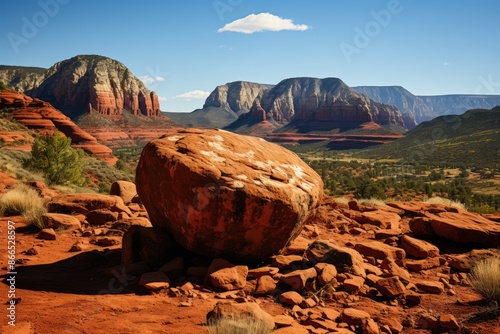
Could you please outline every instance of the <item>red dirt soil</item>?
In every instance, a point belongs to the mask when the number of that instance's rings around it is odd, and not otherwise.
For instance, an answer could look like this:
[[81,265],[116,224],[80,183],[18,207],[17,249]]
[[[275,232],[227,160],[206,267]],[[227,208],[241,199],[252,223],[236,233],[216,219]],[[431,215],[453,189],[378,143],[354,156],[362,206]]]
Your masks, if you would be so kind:
[[[213,292],[203,291],[205,298],[192,298],[192,307],[181,307],[181,302],[188,301],[187,297],[171,297],[165,292],[151,294],[137,284],[137,280],[128,281],[118,274],[116,279],[106,277],[102,272],[111,264],[119,263],[120,245],[109,248],[100,247],[89,243],[87,238],[82,237],[80,232],[58,232],[56,241],[45,241],[36,238],[36,231],[26,227],[20,217],[10,217],[16,224],[16,259],[26,261],[24,265],[18,265],[16,280],[16,297],[22,299],[16,306],[16,327],[7,325],[6,306],[5,302],[1,312],[0,333],[33,333],[40,334],[63,333],[168,333],[172,334],[191,333],[196,334],[207,333],[205,326],[207,314],[219,300]],[[457,296],[424,294],[420,305],[411,308],[411,314],[429,313],[437,315],[451,313],[460,321],[479,311],[484,310],[484,306],[471,304],[459,305],[456,300],[476,301],[482,298],[468,286],[453,286]],[[346,305],[326,300],[326,306],[340,311],[346,306],[369,312],[374,319],[392,318],[416,321],[415,316],[408,316],[408,309],[400,306],[380,303],[365,297],[353,296]],[[331,239],[341,245],[356,242],[367,237],[335,233],[322,222],[314,226],[308,226],[302,233],[302,237],[311,238],[318,233],[321,239]],[[499,334],[500,322],[496,319],[466,325],[456,333]],[[289,313],[290,309],[276,302],[272,296],[256,298],[263,309],[274,316]],[[7,245],[7,218],[0,218],[0,245]],[[412,273],[412,280],[417,281],[435,277],[440,268],[418,274]],[[76,241],[83,241],[88,247],[81,253],[67,252]],[[0,300],[7,301],[8,286],[0,283]],[[1,252],[0,265],[4,274],[7,266],[7,252]],[[405,329],[404,333],[431,333],[427,330]],[[22,253],[34,247],[39,254],[30,256]]]

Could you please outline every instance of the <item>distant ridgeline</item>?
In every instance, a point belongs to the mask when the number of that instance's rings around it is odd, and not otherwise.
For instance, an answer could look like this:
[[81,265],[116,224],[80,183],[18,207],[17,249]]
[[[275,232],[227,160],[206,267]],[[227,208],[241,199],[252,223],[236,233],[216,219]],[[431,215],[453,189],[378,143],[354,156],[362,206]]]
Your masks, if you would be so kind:
[[417,96],[400,86],[362,86],[358,87],[353,87],[353,89],[377,101],[397,106],[403,114],[413,114],[418,124],[442,115],[457,114],[461,114],[468,110],[475,109],[490,109],[500,105],[500,95],[480,95],[460,94],[448,95],[426,96]]
[[288,129],[294,129],[303,134],[312,131],[328,133],[356,127],[364,123],[374,123],[396,132],[403,132],[407,129],[411,130],[422,122],[442,115],[459,114],[471,109],[485,108],[489,109],[500,104],[500,95],[465,95],[415,96],[400,86],[380,87],[357,87],[351,88],[337,78],[291,78],[282,81],[276,85],[269,85],[240,81],[232,82],[216,87],[206,100],[203,108],[189,113],[165,113],[172,119],[179,123],[190,126],[209,127],[225,127],[229,130],[248,134],[265,132],[269,133],[289,124]]

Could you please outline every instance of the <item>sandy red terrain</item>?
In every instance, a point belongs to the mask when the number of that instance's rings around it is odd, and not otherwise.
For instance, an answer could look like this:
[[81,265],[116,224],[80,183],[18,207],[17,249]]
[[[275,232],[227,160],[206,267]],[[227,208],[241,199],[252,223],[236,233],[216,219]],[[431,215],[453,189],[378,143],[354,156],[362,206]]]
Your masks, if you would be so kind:
[[[15,327],[7,325],[7,305],[3,302],[0,333],[33,333],[40,334],[63,333],[206,333],[206,315],[220,300],[215,292],[197,287],[198,298],[171,297],[167,291],[151,294],[134,280],[129,280],[118,273],[112,278],[104,276],[104,271],[112,265],[120,262],[120,245],[108,248],[97,246],[89,243],[89,238],[82,237],[79,231],[57,233],[57,240],[51,241],[36,239],[36,231],[25,226],[20,217],[12,217],[16,227],[16,260],[23,263],[17,266],[15,294],[19,301],[15,310]],[[453,286],[456,295],[424,294],[421,304],[410,309],[394,303],[380,303],[364,297],[353,296],[346,302],[325,301],[325,307],[341,310],[347,306],[367,311],[375,318],[415,319],[416,315],[426,313],[441,314],[452,313],[461,323],[475,313],[485,309],[485,305],[476,303],[482,298],[468,286]],[[321,224],[304,229],[302,236],[311,238],[319,232],[321,239],[331,239],[339,243],[347,244],[359,241],[363,236],[334,233]],[[477,323],[464,323],[459,333],[493,334],[498,332],[500,325],[498,318]],[[280,305],[272,296],[255,298],[263,309],[273,316],[290,313],[290,308]],[[435,277],[442,267],[411,275],[415,282]],[[0,244],[7,245],[8,218],[0,218]],[[82,253],[67,252],[76,241],[82,241],[87,247]],[[0,300],[7,301],[8,289],[7,284],[0,284]],[[4,274],[8,259],[3,246],[0,264]],[[428,333],[428,331],[405,328],[404,333]],[[37,255],[29,255],[24,252],[33,248],[37,250]],[[188,302],[192,306],[182,307],[182,302]],[[248,300],[255,299],[249,295]]]

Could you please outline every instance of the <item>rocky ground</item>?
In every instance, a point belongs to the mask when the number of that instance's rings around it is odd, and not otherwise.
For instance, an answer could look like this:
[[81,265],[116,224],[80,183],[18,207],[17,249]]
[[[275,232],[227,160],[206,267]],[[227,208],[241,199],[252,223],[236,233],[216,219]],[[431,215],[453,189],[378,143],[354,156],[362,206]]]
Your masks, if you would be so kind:
[[[161,263],[152,259],[159,253],[151,252],[151,245],[158,245],[158,240],[143,231],[151,229],[147,213],[135,194],[135,186],[121,181],[112,187],[113,196],[90,194],[62,195],[48,189],[39,183],[34,185],[48,202],[49,213],[43,218],[50,229],[41,231],[25,225],[20,217],[0,218],[0,244],[7,245],[8,220],[16,222],[16,327],[7,326],[4,315],[0,333],[207,333],[206,316],[220,301],[251,306],[255,303],[269,315],[277,329],[274,333],[497,333],[500,326],[498,313],[485,313],[493,306],[485,304],[467,281],[467,274],[472,264],[479,259],[499,255],[500,229],[498,214],[485,217],[456,208],[415,202],[391,203],[382,207],[365,207],[352,200],[347,206],[325,197],[315,216],[308,220],[300,235],[279,254],[257,264],[232,264],[224,260],[205,258],[177,250],[171,253],[171,260]],[[7,269],[7,255],[5,251],[0,258],[2,271]],[[8,285],[1,284],[0,295],[7,296]],[[147,237],[137,245],[134,236]]]

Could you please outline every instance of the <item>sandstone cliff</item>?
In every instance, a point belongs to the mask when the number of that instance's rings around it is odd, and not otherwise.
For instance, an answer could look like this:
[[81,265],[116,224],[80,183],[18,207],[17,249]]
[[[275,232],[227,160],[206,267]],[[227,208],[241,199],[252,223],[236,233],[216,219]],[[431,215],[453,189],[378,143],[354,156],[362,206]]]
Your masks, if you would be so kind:
[[237,81],[218,86],[207,98],[203,108],[213,107],[226,108],[231,110],[239,115],[247,112],[250,110],[255,99],[274,86],[242,81]]
[[[127,67],[118,61],[105,57],[94,55],[81,55],[57,63],[47,70],[41,83],[33,82],[31,90],[27,84],[22,87],[28,95],[47,101],[70,116],[73,117],[88,111],[108,115],[120,115],[125,108],[136,115],[157,116],[161,115],[160,107],[157,95],[153,92],[147,89],[141,81],[133,75]],[[10,87],[17,88],[10,80],[5,83]]]
[[402,87],[398,86],[382,86],[380,87],[364,86],[353,87],[354,90],[376,101],[396,106],[399,108],[407,125],[408,129],[413,129],[417,124],[430,117],[432,118],[433,112],[420,98],[414,95]]
[[268,117],[284,124],[294,121],[304,120],[363,123],[372,122],[382,125],[395,125],[405,128],[405,123],[400,112],[396,107],[376,102],[353,90],[338,78],[319,79],[315,78],[292,78],[284,80],[268,91],[264,93],[260,101],[262,107],[266,112]]

